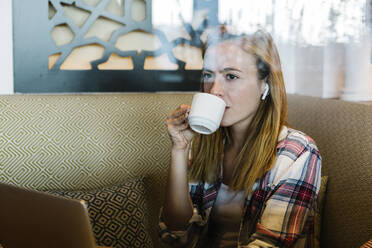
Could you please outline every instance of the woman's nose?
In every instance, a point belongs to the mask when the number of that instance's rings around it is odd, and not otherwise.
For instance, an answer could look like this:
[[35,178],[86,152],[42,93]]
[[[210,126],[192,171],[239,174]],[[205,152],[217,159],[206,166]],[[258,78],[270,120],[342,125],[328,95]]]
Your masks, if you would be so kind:
[[219,79],[216,78],[210,90],[210,94],[217,95],[215,96],[222,97],[224,92],[223,86]]

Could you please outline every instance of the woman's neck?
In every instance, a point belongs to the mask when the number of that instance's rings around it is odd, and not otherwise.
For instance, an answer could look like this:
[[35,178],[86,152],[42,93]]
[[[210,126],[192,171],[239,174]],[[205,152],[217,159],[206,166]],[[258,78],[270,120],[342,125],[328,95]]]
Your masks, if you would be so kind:
[[250,124],[252,120],[253,116],[249,116],[249,117],[237,123],[230,127],[231,140],[231,144],[230,144],[234,150],[239,151],[241,150],[244,144],[246,132],[248,127]]
[[229,144],[230,148],[238,152],[241,150],[244,144],[245,138],[245,134],[246,128],[242,129],[240,129],[232,127],[231,130],[231,143]]
[[223,183],[227,185],[230,185],[233,176],[233,172],[236,165],[236,159],[242,147],[243,143],[239,140],[237,141],[236,137],[231,137],[231,143],[227,143],[225,147],[224,153],[223,164]]
[[230,183],[232,179],[233,172],[236,165],[236,159],[240,152],[244,144],[246,131],[248,126],[250,123],[251,119],[247,119],[243,121],[245,122],[236,123],[235,125],[231,126],[229,131],[230,135],[230,138],[228,144],[227,142],[225,147],[224,154],[224,160],[223,162],[224,166],[224,170],[223,181],[226,185],[230,185]]

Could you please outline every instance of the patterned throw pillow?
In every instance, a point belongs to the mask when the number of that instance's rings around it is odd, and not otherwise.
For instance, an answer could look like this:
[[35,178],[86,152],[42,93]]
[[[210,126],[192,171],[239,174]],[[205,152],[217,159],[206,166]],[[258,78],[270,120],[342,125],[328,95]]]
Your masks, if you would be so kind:
[[147,224],[147,211],[144,193],[145,193],[144,178],[140,177],[118,185],[100,189],[85,191],[46,191],[49,193],[73,199],[80,199],[85,201],[88,207],[88,211],[97,245],[118,248],[130,248],[142,247],[140,248],[152,247],[152,242],[149,234],[146,228]]

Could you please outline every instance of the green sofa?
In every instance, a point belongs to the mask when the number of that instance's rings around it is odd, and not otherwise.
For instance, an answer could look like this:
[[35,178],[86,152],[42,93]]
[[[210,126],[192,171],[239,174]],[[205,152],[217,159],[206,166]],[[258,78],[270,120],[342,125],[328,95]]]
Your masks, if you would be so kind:
[[[146,213],[143,217],[146,229],[150,233],[153,247],[163,247],[157,237],[157,222],[159,209],[162,203],[164,186],[166,179],[169,160],[169,139],[166,131],[165,122],[167,114],[180,104],[191,102],[192,93],[122,93],[116,94],[31,95],[20,95],[0,96],[0,181],[37,190],[72,191],[84,192],[114,186],[135,178],[144,176],[145,207]],[[294,95],[288,95],[289,111],[288,124],[305,132],[315,139],[323,157],[323,174],[329,176],[321,235],[321,247],[358,247],[372,237],[372,106],[346,102]]]

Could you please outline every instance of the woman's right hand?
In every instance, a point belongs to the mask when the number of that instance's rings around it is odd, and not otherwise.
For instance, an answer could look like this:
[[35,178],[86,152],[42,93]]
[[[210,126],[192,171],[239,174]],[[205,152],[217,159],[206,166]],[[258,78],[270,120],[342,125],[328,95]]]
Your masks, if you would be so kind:
[[173,148],[179,150],[185,150],[190,147],[191,141],[195,133],[191,129],[188,122],[188,117],[190,110],[190,105],[182,104],[171,113],[168,116],[166,124],[168,133],[172,143]]

